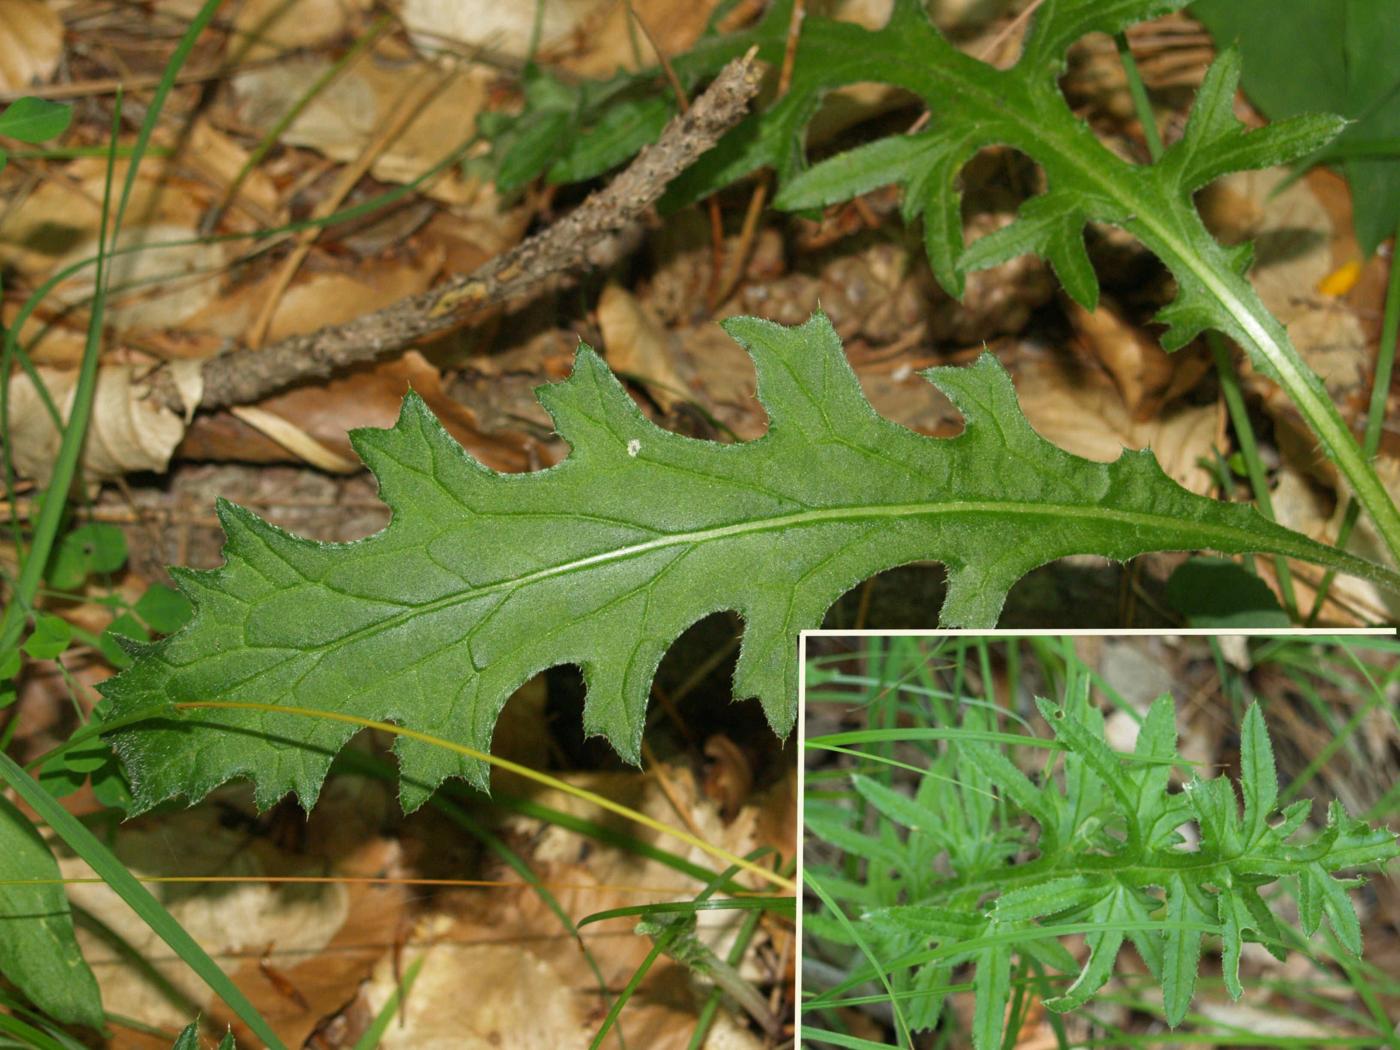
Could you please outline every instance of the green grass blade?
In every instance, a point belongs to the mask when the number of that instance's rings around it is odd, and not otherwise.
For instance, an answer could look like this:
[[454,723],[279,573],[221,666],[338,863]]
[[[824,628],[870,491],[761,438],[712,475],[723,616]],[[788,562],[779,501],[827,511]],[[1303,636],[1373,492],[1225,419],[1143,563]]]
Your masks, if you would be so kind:
[[96,837],[6,755],[0,754],[0,776],[53,830],[78,856],[86,862],[187,965],[204,981],[255,1034],[274,1050],[286,1050],[285,1046],[244,994],[159,902]]
[[374,1050],[379,1044],[402,1003],[409,993],[421,970],[425,957],[418,957],[405,971],[400,985],[395,989],[370,1025],[356,1042],[351,1050]]

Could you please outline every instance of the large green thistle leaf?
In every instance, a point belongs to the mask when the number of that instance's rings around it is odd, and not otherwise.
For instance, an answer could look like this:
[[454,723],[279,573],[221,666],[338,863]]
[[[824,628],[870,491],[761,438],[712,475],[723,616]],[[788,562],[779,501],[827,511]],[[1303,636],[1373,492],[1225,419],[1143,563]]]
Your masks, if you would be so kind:
[[[734,694],[759,699],[774,730],[786,734],[795,720],[798,631],[819,625],[830,603],[871,574],[924,558],[945,563],[950,581],[941,620],[947,625],[992,626],[1010,587],[1029,570],[1065,555],[1090,552],[1121,560],[1150,550],[1205,548],[1285,554],[1397,585],[1397,575],[1268,523],[1249,507],[1196,497],[1167,478],[1149,452],[1127,452],[1111,465],[1080,459],[1039,438],[1020,413],[1010,379],[990,354],[970,367],[932,369],[926,374],[963,412],[967,428],[954,439],[928,439],[879,416],[865,399],[830,323],[820,314],[798,329],[740,317],[724,326],[752,355],[771,428],[760,440],[730,446],[683,437],[652,425],[593,351],[581,346],[570,378],[538,392],[572,454],[552,469],[521,475],[498,475],[471,459],[412,394],[393,429],[356,431],[354,446],[376,475],[393,521],[378,535],[338,546],[297,538],[228,503],[218,509],[228,537],[222,569],[176,576],[197,612],[185,630],[141,651],[133,667],[103,686],[115,719],[184,700],[240,700],[323,709],[386,720],[487,751],[501,706],[528,677],[555,664],[579,664],[588,686],[584,725],[636,762],[653,673],[666,649],[687,626],[717,610],[737,610],[746,623]],[[131,773],[138,810],[178,794],[197,798],[233,776],[250,776],[264,805],[292,790],[309,805],[352,726],[320,719],[227,709],[201,711],[198,725],[143,723],[116,732],[116,746]],[[445,776],[462,775],[485,787],[484,765],[401,738],[405,804],[416,807]]]

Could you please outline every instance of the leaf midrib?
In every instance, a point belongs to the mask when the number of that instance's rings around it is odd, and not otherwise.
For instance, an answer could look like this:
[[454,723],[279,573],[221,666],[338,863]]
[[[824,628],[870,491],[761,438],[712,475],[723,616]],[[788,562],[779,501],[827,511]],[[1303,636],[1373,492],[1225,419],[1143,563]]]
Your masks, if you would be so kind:
[[[1180,530],[1183,526],[1180,517],[1107,507],[1044,502],[990,500],[986,501],[945,501],[896,504],[853,505],[812,509],[661,536],[654,539],[547,566],[529,573],[458,591],[412,607],[306,651],[326,650],[352,644],[413,619],[456,605],[677,546],[702,544],[761,533],[836,522],[956,515],[980,515],[1065,518],[1130,526]],[[1256,549],[1259,538],[1246,529],[1206,522],[1186,522],[1186,526],[1197,538],[1218,538],[1239,549]],[[1275,540],[1282,552],[1308,560],[1319,560],[1320,553],[1282,534]],[[1229,545],[1215,546],[1215,550],[1231,550]],[[1351,560],[1337,554],[1338,563]],[[1210,544],[1194,543],[1190,547],[1206,547]]]

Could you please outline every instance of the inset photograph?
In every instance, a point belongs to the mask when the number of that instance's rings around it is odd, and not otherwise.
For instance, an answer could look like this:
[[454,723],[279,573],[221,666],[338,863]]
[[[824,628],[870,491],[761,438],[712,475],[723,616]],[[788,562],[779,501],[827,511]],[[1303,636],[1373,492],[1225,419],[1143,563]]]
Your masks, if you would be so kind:
[[873,1048],[1249,1047],[1394,1046],[1400,1014],[1400,705],[1400,641],[1378,634],[859,635],[819,633],[804,635],[800,1025],[802,1046]]

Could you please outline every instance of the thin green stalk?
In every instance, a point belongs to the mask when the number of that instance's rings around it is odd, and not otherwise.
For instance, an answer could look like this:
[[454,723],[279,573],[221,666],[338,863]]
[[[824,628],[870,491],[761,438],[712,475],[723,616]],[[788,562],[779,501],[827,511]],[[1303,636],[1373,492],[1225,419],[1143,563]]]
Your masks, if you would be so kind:
[[[6,150],[7,155],[14,159],[59,160],[93,157],[106,157],[110,151],[109,146],[77,146],[73,147],[58,147]],[[172,156],[174,151],[169,147],[151,147],[146,155],[159,158],[166,158]],[[116,154],[120,159],[132,156],[132,146],[116,146]]]
[[43,1031],[7,1014],[0,1014],[0,1031],[22,1040],[21,1046],[30,1047],[34,1050],[69,1050],[65,1046]]
[[[1224,341],[1219,333],[1212,331],[1205,334],[1215,365],[1221,388],[1259,510],[1269,521],[1276,521],[1267,479],[1236,371]],[[1145,87],[1125,33],[1114,36],[1118,52],[1151,158],[1154,163],[1160,160],[1165,149]],[[1298,618],[1298,609],[1290,570],[1283,556],[1274,556],[1275,569],[1287,613],[1295,622]]]
[[[666,930],[656,936],[651,950],[634,972],[627,984],[616,998],[590,1044],[590,1050],[598,1050],[602,1045],[608,1033],[617,1022],[622,1010],[640,985],[651,968],[660,957],[679,937],[682,928],[678,926]],[[738,874],[739,866],[731,866],[722,873],[713,877],[695,899],[696,903],[706,901],[725,884]],[[761,851],[756,851],[744,859],[752,861],[761,855]]]
[[853,1050],[890,1050],[890,1044],[880,1042],[849,1034],[820,1029],[809,1025],[802,1025],[801,1036],[804,1043],[827,1044]]
[[[1385,1041],[1384,1045],[1395,1050],[1400,1050],[1400,1032],[1362,970],[1349,956],[1338,940],[1330,926],[1325,932],[1333,961],[1345,972],[1349,983],[1371,1015],[1379,1033]],[[1308,947],[1304,941],[1302,948]]]
[[153,987],[169,1006],[186,1015],[198,1013],[199,1003],[183,991],[158,967],[120,933],[91,911],[74,903],[69,903],[75,924],[106,945],[118,960],[137,974],[141,980]]
[[1158,161],[1165,150],[1146,89],[1125,32],[1119,32],[1114,37],[1116,49],[1125,73],[1130,94],[1143,131],[1145,141],[1153,161]]
[[396,987],[372,1022],[356,1042],[351,1050],[375,1050],[414,984],[422,967],[425,956],[421,956],[412,962],[404,973],[401,983]]
[[[40,1012],[35,1010],[26,1002],[21,1001],[8,994],[4,989],[0,987],[0,1007],[4,1008],[11,1017],[27,1021],[39,1028],[47,1035],[58,1042],[63,1050],[89,1050],[86,1046],[51,1021]],[[108,1020],[116,1021],[119,1016],[109,1011],[104,1014]]]
[[[711,989],[698,1015],[695,1028],[686,1050],[701,1050],[704,1044],[723,998],[723,990],[717,986]],[[757,930],[763,913],[755,912],[746,916],[725,961],[732,967],[739,967]]]
[[[1393,240],[1381,331],[1362,447],[1363,454],[1370,460],[1378,451],[1390,389],[1400,329],[1400,260],[1395,259],[1395,253],[1400,251],[1400,224],[1398,224]],[[1335,545],[1339,548],[1344,548],[1355,526],[1361,509],[1356,500],[1348,497],[1343,518]],[[1316,622],[1336,574],[1329,569],[1324,575],[1306,622],[1310,625]]]
[[70,814],[7,755],[0,754],[0,776],[79,857],[86,862],[258,1037],[274,1050],[287,1050],[276,1034],[242,992],[150,892],[128,870],[125,865],[76,818]]
[[[0,624],[0,661],[7,659],[17,646],[62,523],[68,493],[76,476],[92,408],[101,346],[107,240],[114,158],[109,154],[99,229],[99,244],[95,275],[96,298],[90,320],[71,411],[30,545]],[[122,98],[119,93],[113,116],[112,144],[115,144]]]
[[1305,768],[1284,788],[1279,797],[1281,805],[1288,803],[1330,762],[1334,754],[1349,742],[1357,731],[1370,717],[1372,711],[1389,701],[1388,690],[1372,680],[1364,664],[1357,660],[1349,647],[1339,646],[1352,660],[1360,674],[1367,679],[1369,695],[1365,703],[1360,705],[1344,725],[1333,731],[1329,742],[1312,757]]
[[[1276,521],[1267,477],[1240,384],[1238,375],[1224,340],[1218,332],[1207,332],[1206,340],[1212,355],[1221,389],[1239,446],[1256,504],[1261,514],[1271,521]],[[1297,621],[1299,615],[1298,606],[1290,569],[1285,558],[1275,555],[1274,560],[1276,574],[1286,610],[1292,620]]]
[[[103,299],[101,293],[95,299],[71,412],[54,465],[46,499],[35,527],[32,543],[0,627],[0,660],[15,649],[57,536],[67,496],[77,472],[90,418],[102,340]],[[213,17],[222,0],[205,0],[175,49],[156,88],[136,140],[108,240],[107,226],[113,157],[109,156],[109,175],[104,193],[95,286],[102,290],[105,278],[104,255],[117,238],[141,163],[172,86],[198,39]],[[111,145],[116,144],[120,98],[119,94]]]
[[616,1025],[622,1008],[635,992],[652,967],[677,936],[676,931],[668,931],[656,939],[648,954],[639,965],[612,1005],[590,1044],[589,1050],[598,1050],[602,1045],[608,1032]]
[[[885,968],[875,956],[864,938],[824,886],[810,872],[804,871],[802,878],[804,885],[811,889],[831,915],[842,925],[846,933],[850,937],[874,968],[873,976],[883,986],[894,1015],[897,1038],[901,1046],[912,1049],[913,1042],[908,1023],[892,986]],[[798,1006],[801,1012],[816,1008],[816,1000]],[[823,993],[827,996],[843,993],[848,988],[842,987],[839,991]],[[851,988],[865,982],[863,980],[847,982]]]

